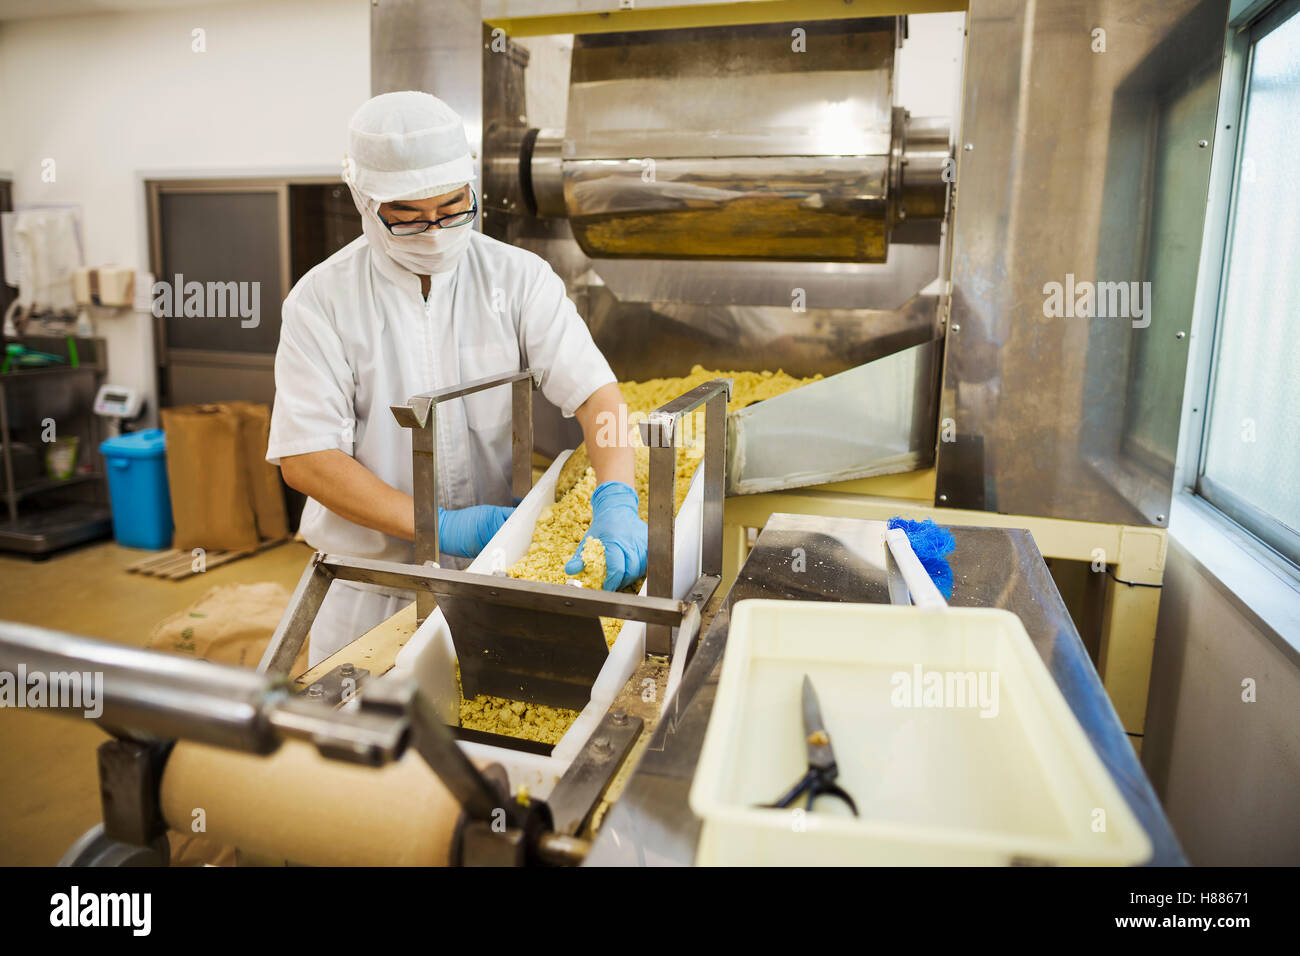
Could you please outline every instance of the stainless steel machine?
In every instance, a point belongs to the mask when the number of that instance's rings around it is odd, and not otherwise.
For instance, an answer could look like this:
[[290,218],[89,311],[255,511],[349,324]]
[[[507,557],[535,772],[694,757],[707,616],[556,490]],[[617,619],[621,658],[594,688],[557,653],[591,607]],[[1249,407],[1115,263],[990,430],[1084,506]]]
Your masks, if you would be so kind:
[[[167,864],[167,829],[187,830],[192,806],[240,817],[217,831],[242,834],[261,847],[279,847],[289,837],[312,831],[308,849],[328,856],[304,862],[500,865],[680,865],[694,862],[701,824],[688,807],[687,794],[709,720],[735,602],[755,598],[907,604],[909,591],[885,547],[884,522],[777,515],[760,535],[740,583],[700,614],[695,603],[568,591],[469,573],[320,558],[318,564],[349,579],[385,580],[481,600],[490,608],[521,607],[535,614],[632,614],[679,625],[698,638],[677,692],[642,717],[623,705],[641,695],[640,676],[608,711],[545,801],[512,792],[498,769],[469,762],[427,697],[406,683],[376,682],[364,686],[349,709],[317,683],[295,696],[292,684],[274,675],[199,662],[20,625],[0,624],[0,671],[53,674],[99,671],[104,678],[100,724],[113,735],[98,751],[104,820],[68,850],[64,863],[95,866]],[[1021,618],[1037,653],[1153,845],[1155,866],[1187,862],[1029,533],[1018,529],[957,527],[954,572],[970,583],[960,604],[1011,609]],[[383,803],[387,790],[412,778],[383,776],[390,768],[414,763],[426,773],[417,790],[446,794],[439,804],[409,798]],[[402,836],[425,847],[422,856],[396,846],[376,819],[388,812],[402,822]],[[281,787],[307,793],[316,808],[286,803]],[[791,565],[790,554],[804,548],[812,574]],[[623,778],[616,800],[604,799],[615,777]],[[279,800],[279,812],[261,813],[260,803]],[[322,756],[315,764],[300,758],[303,748]],[[606,809],[597,824],[591,818],[602,801]],[[360,687],[362,673],[343,677]]]
[[[576,760],[549,800],[521,804],[506,789],[500,774],[473,766],[425,699],[410,686],[365,694],[360,710],[340,711],[326,701],[290,694],[279,676],[107,643],[8,622],[0,626],[0,670],[49,674],[94,672],[103,676],[100,722],[114,737],[98,749],[104,820],[72,846],[62,862],[77,866],[168,865],[167,829],[189,829],[185,816],[165,818],[163,793],[173,751],[178,739],[268,758],[287,741],[306,741],[331,760],[379,768],[402,758],[409,749],[434,769],[461,812],[434,824],[449,831],[447,864],[573,863],[582,861],[586,843],[571,838],[591,810],[641,728],[641,720],[611,713],[603,748]],[[62,707],[71,716],[80,716],[76,708]]]
[[[0,673],[102,676],[98,721],[115,738],[100,747],[99,763],[104,819],[64,855],[68,865],[167,865],[167,828],[185,830],[189,801],[167,799],[169,772],[172,792],[197,787],[205,804],[220,784],[195,781],[196,772],[174,768],[173,748],[182,740],[268,758],[287,741],[307,741],[327,759],[381,768],[414,751],[434,773],[451,800],[440,815],[416,824],[416,834],[445,833],[435,862],[456,865],[569,865],[581,862],[589,845],[577,837],[639,739],[646,721],[611,705],[545,800],[519,798],[499,765],[475,766],[456,743],[455,709],[409,680],[376,682],[348,663],[294,693],[289,671],[334,580],[412,589],[431,608],[433,597],[450,624],[464,695],[490,694],[562,708],[584,708],[608,654],[598,619],[603,616],[647,623],[644,653],[669,659],[695,644],[703,610],[720,582],[727,380],[702,384],[654,411],[638,426],[650,456],[650,562],[646,596],[584,589],[439,568],[433,560],[412,565],[317,553],[308,564],[255,673],[20,625],[0,623]],[[416,490],[416,555],[437,555],[435,406],[487,388],[513,388],[516,492],[528,494],[531,484],[533,370],[528,370],[413,397],[394,409],[394,426],[411,428]],[[706,417],[701,573],[684,600],[673,600],[674,479],[681,420],[702,406]],[[86,708],[82,697],[52,700],[53,708],[75,717]],[[255,813],[257,793],[244,792],[235,799],[241,817]],[[275,774],[249,764],[235,771],[267,779]]]
[[[485,28],[482,170],[485,232],[543,255],[562,276],[616,374],[625,380],[680,375],[699,363],[710,369],[775,370],[827,379],[732,416],[728,493],[748,493],[927,467],[933,462],[941,340],[940,295],[928,287],[939,278],[954,167],[948,117],[919,118],[895,103],[895,54],[904,37],[904,18],[880,17],[614,32],[574,36],[566,76],[551,76],[568,94],[564,129],[532,125],[524,90],[547,80],[528,76],[528,71],[564,69],[555,59],[534,63],[526,48]],[[540,426],[540,447],[553,453],[573,439],[548,417]],[[802,438],[799,466],[791,468],[789,443]]]
[[[431,5],[415,0],[382,0],[372,15],[372,92],[425,88],[450,101],[480,133],[485,232],[541,254],[561,276],[619,377],[631,379],[685,373],[692,365],[826,375],[827,381],[758,405],[733,420],[729,495],[764,492],[935,466],[932,505],[1137,527],[1163,527],[1167,516],[1227,9],[1226,0],[1175,0],[1132,11],[1121,0],[978,0],[937,3],[756,0],[726,5],[656,0],[623,5],[581,0],[469,0]],[[959,116],[914,116],[898,93],[898,51],[910,44],[908,23],[937,10],[967,11]],[[1144,306],[1053,316],[1045,306],[1050,282],[1145,289]],[[538,413],[539,446],[552,452],[573,443],[548,408]]]
[[[460,652],[507,646],[539,700],[586,680],[592,660],[579,654],[559,676],[540,665],[577,618],[622,614],[652,623],[648,653],[671,654],[670,627],[694,631],[720,575],[723,510],[758,528],[772,516],[755,502],[767,495],[802,515],[772,520],[734,597],[773,594],[800,600],[882,600],[881,564],[854,565],[898,505],[823,487],[826,483],[935,468],[923,506],[957,528],[958,602],[1010,607],[1019,614],[1069,702],[1154,838],[1159,862],[1177,862],[1181,855],[1128,743],[1141,735],[1151,636],[1120,645],[1121,625],[1104,633],[1098,668],[1119,712],[1118,720],[1039,554],[1103,562],[1121,589],[1105,597],[1106,614],[1154,621],[1209,156],[1227,0],[1179,0],[1133,7],[1118,0],[976,0],[918,6],[967,10],[961,116],[914,116],[897,96],[897,59],[917,3],[763,0],[726,5],[650,0],[614,6],[606,0],[376,0],[371,15],[372,91],[428,89],[465,116],[481,174],[484,231],[543,256],[560,276],[618,376],[639,380],[706,367],[824,375],[822,380],[708,425],[726,469],[706,464],[706,567],[691,601],[673,602],[664,590],[671,547],[671,437],[674,419],[705,400],[719,416],[721,389],[683,397],[642,429],[652,452],[649,597],[594,594],[438,569],[319,556],[307,571],[259,675],[224,675],[220,702],[196,718],[207,675],[141,658],[125,662],[141,674],[166,670],[198,695],[183,707],[169,678],[152,722],[154,690],[124,675],[112,721],[262,751],[287,736],[311,738],[324,754],[382,762],[413,744],[468,814],[456,860],[574,861],[584,853],[568,841],[641,731],[625,711],[613,707],[543,811],[510,810],[505,836],[481,828],[502,799],[416,698],[376,699],[358,715],[328,712],[320,701],[289,701],[271,675],[294,657],[330,577],[409,586],[446,604]],[[696,828],[682,801],[711,707],[712,674],[728,633],[724,601],[610,826],[635,840],[604,839],[593,852],[611,863],[630,853],[690,862]],[[511,385],[534,440],[517,433],[515,479],[524,480],[526,447],[552,454],[577,443],[573,428],[544,402],[530,409],[529,370],[503,370],[505,377],[413,399],[394,413],[412,432],[418,498],[431,489],[432,406],[478,388]],[[1076,281],[1151,284],[1134,314],[1053,317],[1045,307],[1047,287]],[[158,752],[128,753],[123,787],[137,839]],[[828,557],[825,581],[783,580],[779,567],[795,544]],[[0,644],[0,667],[41,643],[21,630]],[[418,524],[417,560],[436,555],[436,520]],[[101,648],[56,644],[55,651],[112,663]],[[491,686],[504,660],[469,676]]]
[[[647,0],[615,5],[607,0],[381,0],[371,9],[372,92],[423,88],[452,103],[478,141],[487,233],[538,253],[558,272],[620,378],[684,373],[693,365],[825,375],[825,380],[731,415],[724,580],[737,569],[754,530],[779,511],[876,520],[899,512],[952,524],[1010,523],[1030,529],[1059,574],[1073,574],[1074,610],[1128,732],[1141,741],[1207,194],[1228,0],[1174,0],[1135,7],[1123,0],[755,0],[731,4]],[[958,11],[965,34],[955,116],[909,108],[897,70],[926,14]],[[554,410],[542,405],[536,419],[539,448],[553,452],[576,441]],[[1052,288],[1103,294],[1105,306],[1052,310]]]

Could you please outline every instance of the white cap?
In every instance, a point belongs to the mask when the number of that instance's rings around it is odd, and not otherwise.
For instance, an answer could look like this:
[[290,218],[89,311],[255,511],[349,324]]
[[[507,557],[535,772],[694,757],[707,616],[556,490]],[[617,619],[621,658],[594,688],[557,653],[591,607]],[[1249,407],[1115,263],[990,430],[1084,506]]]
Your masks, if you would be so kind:
[[385,93],[372,98],[360,107],[350,120],[348,133],[349,151],[344,163],[344,178],[359,192],[378,202],[423,199],[457,190],[474,179],[473,161],[461,117],[443,101],[427,93],[414,91]]

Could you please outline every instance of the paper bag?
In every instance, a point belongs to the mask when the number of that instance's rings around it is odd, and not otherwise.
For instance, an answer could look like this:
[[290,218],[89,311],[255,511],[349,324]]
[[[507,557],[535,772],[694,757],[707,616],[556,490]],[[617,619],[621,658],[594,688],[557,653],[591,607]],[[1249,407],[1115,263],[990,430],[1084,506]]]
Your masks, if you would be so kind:
[[198,547],[209,550],[244,550],[256,548],[259,540],[246,470],[242,458],[241,420],[238,414],[225,405],[200,405],[161,410],[161,417],[167,445],[166,460],[175,529],[173,547],[184,552]]
[[266,404],[242,401],[227,402],[239,417],[241,453],[249,486],[257,531],[262,540],[280,539],[288,536],[288,523],[279,469],[265,460],[269,440],[270,410]]

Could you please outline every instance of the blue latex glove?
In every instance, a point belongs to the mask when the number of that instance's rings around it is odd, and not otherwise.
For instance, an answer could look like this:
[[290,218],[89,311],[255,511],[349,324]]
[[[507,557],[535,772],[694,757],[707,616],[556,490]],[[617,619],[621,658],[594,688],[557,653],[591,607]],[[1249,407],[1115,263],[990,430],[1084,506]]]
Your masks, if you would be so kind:
[[480,505],[461,509],[450,510],[439,507],[438,514],[439,547],[442,552],[461,557],[475,558],[509,516],[514,509],[510,507]]
[[580,542],[577,550],[564,569],[566,574],[575,575],[582,572],[584,565],[581,555],[582,547],[588,538],[595,537],[604,544],[606,560],[606,577],[603,586],[605,590],[619,590],[640,578],[646,573],[648,545],[648,528],[638,515],[639,500],[636,491],[625,482],[609,481],[599,485],[592,494],[593,519],[588,532]]

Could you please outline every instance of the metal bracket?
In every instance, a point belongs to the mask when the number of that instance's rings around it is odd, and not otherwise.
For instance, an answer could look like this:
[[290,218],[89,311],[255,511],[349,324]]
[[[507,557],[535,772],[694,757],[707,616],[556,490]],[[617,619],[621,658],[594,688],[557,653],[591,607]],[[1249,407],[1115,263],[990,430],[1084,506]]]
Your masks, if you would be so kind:
[[300,695],[334,706],[344,703],[355,697],[361,685],[367,681],[371,672],[364,668],[357,668],[352,662],[346,662],[334,668],[300,692]]
[[333,580],[333,575],[328,567],[322,567],[323,553],[317,552],[309,560],[257,668],[258,673],[286,677],[308,637],[308,633]]
[[[726,406],[732,394],[732,379],[716,379],[702,384],[655,410],[640,425],[641,440],[649,448],[648,535],[647,594],[656,597],[672,597],[674,582],[674,556],[676,449],[679,422],[701,405],[705,405],[704,501],[702,527],[701,577],[721,577],[726,455]],[[673,649],[672,628],[662,625],[648,625],[646,637],[646,653],[671,657]]]
[[[530,368],[517,372],[484,378],[411,397],[405,405],[389,406],[399,425],[412,431],[412,462],[415,509],[414,562],[418,565],[436,564],[439,559],[437,472],[437,404],[505,384],[512,384],[512,466],[513,492],[516,497],[525,497],[532,486],[532,456],[533,438],[532,391],[540,384],[540,373]],[[435,605],[431,595],[421,592],[417,597],[417,624],[422,623],[433,611]]]
[[[591,687],[609,654],[597,619],[603,616],[663,625],[670,628],[681,624],[693,605],[674,600],[514,579],[506,577],[317,553],[294,594],[306,606],[335,579],[398,588],[432,596],[447,616],[461,669],[462,685],[466,694],[488,693],[556,706],[580,708],[588,703]],[[263,660],[292,662],[320,605],[317,601],[310,617],[291,603]]]
[[552,791],[547,803],[550,808],[555,832],[574,836],[581,831],[642,731],[644,721],[618,708],[607,712],[582,749],[576,756]]
[[[462,687],[466,695],[489,694],[568,708],[583,708],[608,653],[596,618],[603,616],[646,621],[646,653],[671,658],[674,648],[672,633],[690,604],[703,605],[721,579],[726,456],[726,404],[732,391],[731,379],[716,379],[702,384],[655,410],[640,427],[642,440],[650,450],[647,597],[589,592],[553,585],[445,571],[437,567],[436,404],[502,384],[514,384],[514,472],[516,493],[526,494],[531,487],[531,393],[536,384],[532,369],[412,397],[406,405],[391,407],[398,422],[412,430],[416,523],[415,565],[315,555],[300,580],[258,670],[283,676],[296,658],[334,578],[416,590],[418,619],[422,621],[440,604],[449,623],[461,668]],[[689,603],[673,602],[676,447],[680,422],[702,404],[705,408],[704,496],[701,571]]]
[[158,797],[163,765],[171,747],[170,743],[143,743],[127,739],[112,739],[101,744],[97,752],[104,834],[108,839],[135,846],[148,846],[166,833],[167,827],[160,810]]

